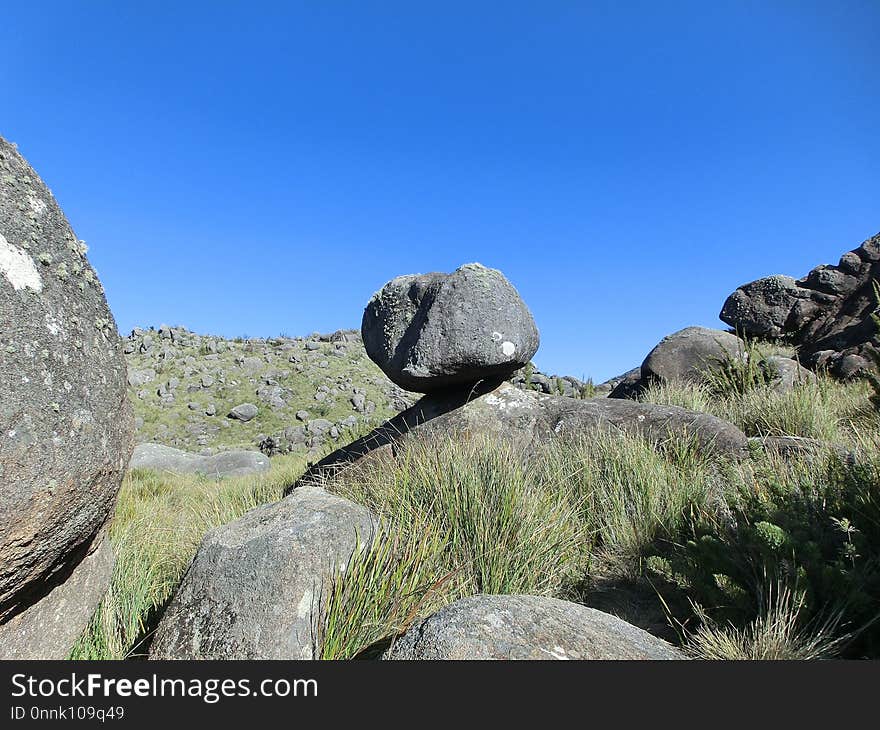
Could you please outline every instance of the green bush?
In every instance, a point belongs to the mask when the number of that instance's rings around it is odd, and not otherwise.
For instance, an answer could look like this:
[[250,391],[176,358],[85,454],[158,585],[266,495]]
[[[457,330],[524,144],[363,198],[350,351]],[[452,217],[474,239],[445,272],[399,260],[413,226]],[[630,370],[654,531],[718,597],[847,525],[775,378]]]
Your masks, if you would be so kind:
[[853,465],[845,464],[832,452],[821,462],[782,463],[772,458],[758,464],[753,475],[744,478],[726,500],[727,510],[706,519],[704,514],[689,526],[690,534],[678,541],[665,543],[648,564],[650,570],[685,592],[713,621],[740,627],[766,619],[770,611],[765,599],[771,585],[795,595],[801,624],[825,625],[833,615],[842,632],[854,634],[848,651],[856,656],[880,652],[880,634],[874,621],[880,609],[880,460],[867,458]]

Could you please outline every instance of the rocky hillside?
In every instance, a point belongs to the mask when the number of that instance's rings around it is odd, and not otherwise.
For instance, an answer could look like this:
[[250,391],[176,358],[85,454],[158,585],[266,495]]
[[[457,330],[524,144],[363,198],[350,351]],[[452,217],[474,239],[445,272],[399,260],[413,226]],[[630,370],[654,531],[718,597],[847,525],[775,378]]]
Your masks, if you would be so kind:
[[[306,337],[228,340],[220,337],[196,334],[181,327],[162,325],[158,328],[135,329],[123,343],[128,367],[129,393],[135,409],[138,443],[153,442],[206,454],[233,448],[259,448],[269,455],[299,450],[318,450],[328,444],[375,426],[411,406],[418,397],[396,386],[366,354],[359,330],[345,330]],[[570,376],[560,377],[541,374],[531,364],[515,373],[512,382],[521,388],[574,397],[585,395],[589,386]]]
[[271,455],[298,449],[318,448],[349,431],[382,421],[410,405],[415,398],[393,384],[365,354],[359,333],[351,330],[307,337],[233,340],[196,334],[180,327],[161,326],[157,329],[135,329],[123,343],[128,365],[129,393],[134,404],[138,442],[156,442],[183,449],[208,453],[234,447],[260,447]]

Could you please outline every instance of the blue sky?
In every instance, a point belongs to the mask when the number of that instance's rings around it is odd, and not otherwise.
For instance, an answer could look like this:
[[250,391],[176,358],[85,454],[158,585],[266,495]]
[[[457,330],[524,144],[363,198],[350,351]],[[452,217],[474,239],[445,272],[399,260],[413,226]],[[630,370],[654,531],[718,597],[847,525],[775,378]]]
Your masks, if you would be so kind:
[[604,379],[638,364],[661,336],[690,324],[722,326],[716,316],[726,296],[740,284],[770,273],[804,274],[818,263],[830,263],[880,229],[880,4],[876,0],[812,2],[332,2],[107,2],[81,1],[7,4],[0,27],[0,134],[15,142],[52,189],[80,237],[86,240],[121,331],[164,322],[225,336],[299,334],[358,326],[365,301],[387,280],[402,273],[451,270],[471,260],[502,269],[534,312],[543,339],[536,361],[542,370]]

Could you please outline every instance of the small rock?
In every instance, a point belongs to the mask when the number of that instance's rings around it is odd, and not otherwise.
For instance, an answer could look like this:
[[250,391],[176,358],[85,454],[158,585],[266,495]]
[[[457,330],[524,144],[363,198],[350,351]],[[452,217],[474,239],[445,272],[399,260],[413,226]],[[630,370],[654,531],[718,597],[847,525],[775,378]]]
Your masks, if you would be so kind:
[[259,411],[257,407],[250,403],[244,403],[234,407],[228,415],[229,418],[243,422],[247,422],[256,417]]

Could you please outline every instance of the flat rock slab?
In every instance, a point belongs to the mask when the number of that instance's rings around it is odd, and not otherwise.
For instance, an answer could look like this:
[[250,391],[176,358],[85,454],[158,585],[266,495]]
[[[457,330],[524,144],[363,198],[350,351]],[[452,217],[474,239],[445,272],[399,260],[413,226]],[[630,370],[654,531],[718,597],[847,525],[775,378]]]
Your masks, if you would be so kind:
[[316,655],[315,634],[328,578],[334,570],[344,569],[355,549],[371,543],[377,522],[367,509],[316,487],[306,487],[279,502],[256,508],[233,522],[207,532],[155,634],[149,656],[154,659],[313,659]]
[[208,456],[194,454],[157,443],[143,443],[136,446],[129,465],[130,469],[145,469],[176,474],[199,474],[213,478],[234,477],[268,472],[271,467],[270,458],[258,451],[232,450]]
[[288,488],[288,493],[299,485],[329,474],[341,467],[356,462],[372,453],[414,437],[447,438],[465,434],[493,436],[510,443],[525,456],[545,442],[562,437],[578,437],[598,430],[619,431],[641,435],[659,444],[674,436],[693,437],[703,449],[720,457],[741,460],[748,456],[747,437],[734,425],[713,416],[677,407],[608,398],[576,399],[521,390],[505,382],[494,387],[486,385],[484,390],[426,395],[416,404],[360,439],[332,453],[310,468],[296,484]]
[[612,615],[577,604],[552,598],[523,595],[477,595],[457,601],[410,628],[384,655],[385,660],[674,660],[686,658],[668,643]]

